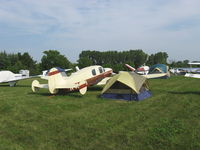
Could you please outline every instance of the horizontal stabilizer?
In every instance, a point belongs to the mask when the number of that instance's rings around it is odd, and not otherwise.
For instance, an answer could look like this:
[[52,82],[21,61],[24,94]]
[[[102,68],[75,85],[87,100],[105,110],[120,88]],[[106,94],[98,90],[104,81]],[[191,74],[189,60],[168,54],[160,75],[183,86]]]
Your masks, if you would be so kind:
[[99,85],[105,85],[111,77],[107,77],[105,78],[98,83],[96,84]]
[[38,80],[34,80],[32,83],[32,90],[33,92],[37,92],[40,88],[47,88],[48,90],[48,84],[40,84]]

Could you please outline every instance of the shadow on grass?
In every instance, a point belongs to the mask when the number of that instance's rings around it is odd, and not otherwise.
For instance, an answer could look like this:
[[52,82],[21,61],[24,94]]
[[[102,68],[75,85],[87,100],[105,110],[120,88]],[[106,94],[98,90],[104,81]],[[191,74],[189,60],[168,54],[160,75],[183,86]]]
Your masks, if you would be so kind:
[[[67,96],[77,98],[81,98],[84,96],[80,94],[78,90],[72,91],[67,91],[63,89],[64,90],[58,90],[60,91],[56,94],[52,94],[47,91],[48,92],[39,92],[33,93],[35,92],[30,92],[27,94],[34,95],[49,96],[49,97],[54,96]],[[100,86],[90,86],[89,88],[88,86],[88,91],[101,91],[103,88]],[[101,95],[97,95],[98,98],[101,98]]]
[[16,85],[16,87],[29,87],[30,88],[32,86],[28,85]]
[[99,86],[89,86],[88,89],[88,91],[102,91],[103,87]]
[[58,90],[60,91],[56,94],[52,94],[48,92],[43,93],[39,92],[33,93],[35,92],[30,92],[27,94],[34,95],[38,95],[51,97],[54,96],[66,96],[78,98],[82,98],[82,94],[81,96],[78,91],[67,92],[63,90]]
[[7,84],[1,84],[0,87],[11,87]]
[[49,93],[45,93],[35,92],[37,93],[32,92],[28,92],[27,94],[32,95],[37,95],[46,96],[50,96],[53,95]]
[[200,95],[200,91],[192,91],[178,92],[174,91],[170,91],[167,93],[174,94],[180,94],[184,95],[185,94],[189,94]]
[[20,85],[12,86],[12,87],[8,84],[1,84],[0,87],[8,87],[12,88],[23,87],[32,87],[29,85]]

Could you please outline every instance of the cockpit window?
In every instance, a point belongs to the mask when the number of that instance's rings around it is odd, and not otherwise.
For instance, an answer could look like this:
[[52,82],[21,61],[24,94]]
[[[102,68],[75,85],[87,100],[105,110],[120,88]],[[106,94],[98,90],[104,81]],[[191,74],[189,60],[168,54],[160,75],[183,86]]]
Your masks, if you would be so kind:
[[94,75],[95,77],[96,73],[95,69],[94,68],[92,71],[92,75]]
[[102,67],[99,67],[99,72],[102,73],[104,72]]

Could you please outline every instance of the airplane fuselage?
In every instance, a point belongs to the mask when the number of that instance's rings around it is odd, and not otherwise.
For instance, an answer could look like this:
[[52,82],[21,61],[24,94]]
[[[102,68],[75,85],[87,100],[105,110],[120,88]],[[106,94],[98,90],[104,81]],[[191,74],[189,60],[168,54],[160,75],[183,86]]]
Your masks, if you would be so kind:
[[103,68],[102,66],[96,65],[94,66],[86,67],[82,69],[78,70],[70,75],[71,76],[67,76],[64,69],[58,68],[51,68],[48,74],[48,84],[38,84],[40,83],[36,80],[35,79],[32,83],[32,89],[34,92],[38,90],[40,88],[48,88],[51,94],[55,94],[59,91],[57,90],[63,89],[69,91],[79,90],[81,94],[85,94],[87,90],[87,87],[93,85],[101,83],[101,85],[105,83],[109,78],[105,78],[111,76],[113,71],[109,68]]
[[[112,69],[104,69],[103,67],[99,66],[95,65],[97,66],[93,66],[87,67],[77,71],[78,72],[73,73],[69,76],[66,76],[66,74],[64,72],[60,73],[62,77],[63,78],[58,78],[60,79],[56,81],[57,83],[57,87],[68,89],[74,89],[79,88],[79,89],[85,85],[80,85],[80,82],[85,81],[87,85],[84,86],[87,86],[94,85],[98,83],[103,79],[106,77],[109,77],[112,73]],[[53,71],[48,74],[49,76],[53,76],[60,72],[56,71]]]

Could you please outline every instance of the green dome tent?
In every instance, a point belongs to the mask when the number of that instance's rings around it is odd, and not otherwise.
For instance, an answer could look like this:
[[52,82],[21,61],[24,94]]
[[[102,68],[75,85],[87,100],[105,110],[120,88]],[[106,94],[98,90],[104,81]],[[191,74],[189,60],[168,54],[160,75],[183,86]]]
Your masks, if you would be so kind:
[[163,64],[156,64],[152,66],[151,66],[149,70],[149,74],[145,75],[144,76],[148,78],[161,78],[166,79],[170,77],[169,67],[167,65]]
[[163,64],[154,64],[156,65],[151,66],[149,72],[150,73],[167,73],[168,71],[168,66],[167,66]]
[[105,86],[102,91],[101,96],[104,98],[116,99],[129,100],[135,100],[137,101],[142,100],[151,96],[151,92],[147,89],[149,89],[148,85],[147,80],[146,78],[137,74],[133,72],[120,72],[120,73],[111,78]]

